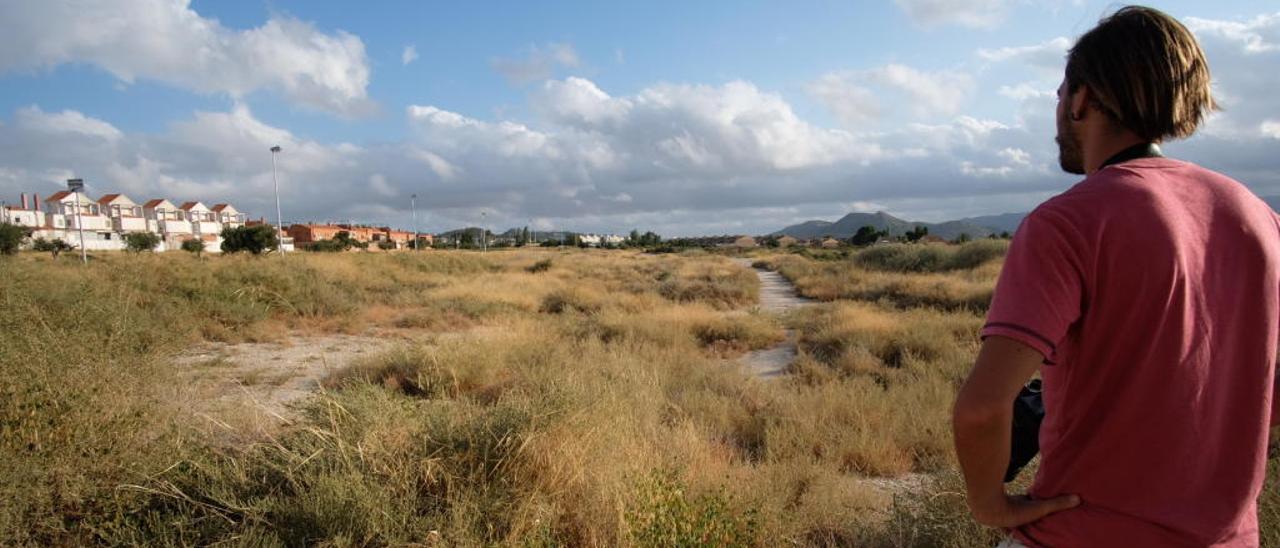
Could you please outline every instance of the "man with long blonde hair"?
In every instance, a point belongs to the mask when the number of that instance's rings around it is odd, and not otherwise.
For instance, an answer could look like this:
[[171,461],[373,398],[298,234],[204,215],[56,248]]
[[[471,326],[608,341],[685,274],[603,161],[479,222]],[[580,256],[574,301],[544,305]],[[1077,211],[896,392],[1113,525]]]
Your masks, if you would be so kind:
[[[1277,423],[1275,360],[1280,319],[1280,222],[1273,211],[1239,182],[1195,165],[1162,156],[1159,142],[1191,136],[1214,106],[1207,61],[1194,36],[1177,20],[1152,8],[1124,7],[1083,35],[1069,51],[1056,114],[1061,168],[1085,179],[1036,208],[1018,228],[996,287],[976,364],[958,395],[954,411],[955,441],[972,513],[979,522],[1009,531],[1007,546],[1258,546],[1257,500],[1264,481],[1269,428]],[[1012,400],[1037,370],[1042,376],[1045,414],[1039,435],[1041,462],[1028,496],[1010,496],[1001,483],[1009,460]]]

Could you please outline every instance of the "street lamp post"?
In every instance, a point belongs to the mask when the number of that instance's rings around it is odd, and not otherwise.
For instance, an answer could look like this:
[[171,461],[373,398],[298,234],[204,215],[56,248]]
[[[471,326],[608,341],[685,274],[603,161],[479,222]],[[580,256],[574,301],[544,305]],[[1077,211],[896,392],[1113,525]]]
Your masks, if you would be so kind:
[[85,243],[81,211],[80,194],[84,186],[83,179],[75,178],[67,180],[68,189],[74,194],[75,198],[76,223],[78,230],[82,263],[87,264],[87,252],[85,248]]
[[482,216],[481,230],[482,248],[482,252],[487,252],[487,232],[486,215],[486,211],[482,210],[481,214]]
[[408,195],[408,206],[410,206],[413,211],[413,251],[417,251],[417,233],[417,196],[414,192],[413,195]]
[[270,150],[272,154],[272,165],[273,183],[275,194],[275,204],[277,212],[277,239],[278,251],[283,259],[285,252],[283,241],[284,227],[283,227],[276,163],[276,155],[282,150],[280,146],[272,146]]

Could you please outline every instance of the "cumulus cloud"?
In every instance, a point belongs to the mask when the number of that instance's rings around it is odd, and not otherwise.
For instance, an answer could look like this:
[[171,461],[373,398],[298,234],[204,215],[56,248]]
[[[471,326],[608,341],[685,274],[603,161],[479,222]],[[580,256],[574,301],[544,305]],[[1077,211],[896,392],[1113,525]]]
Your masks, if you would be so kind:
[[993,49],[982,49],[978,50],[978,56],[983,59],[994,62],[1014,61],[1022,63],[1047,73],[1059,74],[1064,70],[1066,53],[1071,46],[1071,41],[1065,37],[1057,37],[1035,45],[1008,47]]
[[362,40],[346,32],[326,33],[305,22],[289,17],[273,17],[260,27],[244,30],[230,29],[191,10],[188,0],[53,0],[45,2],[0,2],[0,72],[53,67],[68,63],[86,63],[99,67],[127,84],[140,78],[158,81],[202,93],[225,93],[237,99],[260,89],[276,90],[299,105],[344,116],[364,115],[374,108],[366,93],[370,72]]
[[[964,104],[938,100],[919,114],[928,118],[874,129],[824,127],[800,117],[782,96],[741,80],[718,85],[657,84],[629,94],[613,94],[584,77],[547,80],[529,90],[529,119],[484,119],[460,114],[440,105],[410,105],[402,111],[412,133],[402,142],[362,145],[314,142],[257,119],[247,106],[238,103],[225,111],[198,112],[158,133],[133,133],[79,112],[22,107],[0,122],[0,193],[9,198],[21,191],[49,192],[71,176],[84,176],[94,194],[123,191],[137,199],[164,196],[179,200],[230,201],[256,217],[272,211],[270,146],[280,145],[281,184],[286,220],[348,220],[409,226],[408,195],[417,193],[420,225],[433,231],[480,223],[482,210],[493,229],[524,225],[591,231],[655,230],[667,235],[767,232],[808,218],[836,218],[851,210],[885,209],[908,218],[928,220],[1025,210],[1076,181],[1057,168],[1052,94],[1031,83],[1008,90],[1018,102],[1016,117],[996,119],[964,115]],[[1219,85],[1240,99],[1211,121],[1204,135],[1166,147],[1173,156],[1193,160],[1242,180],[1263,196],[1280,193],[1280,168],[1272,150],[1280,135],[1279,105],[1273,97],[1275,53],[1250,54],[1224,37],[1205,37]],[[837,80],[917,101],[904,89],[934,75],[906,68],[890,70],[883,67]],[[916,92],[925,100],[963,86],[935,77],[932,89]],[[887,99],[879,108],[904,108]]]
[[496,58],[491,61],[491,67],[514,85],[522,85],[537,81],[545,80],[551,77],[557,68],[570,68],[577,67],[580,63],[578,55],[572,45],[560,43],[550,43],[543,46],[534,45],[530,46],[526,55],[521,58]]
[[1022,83],[1014,86],[1002,86],[996,91],[999,95],[1020,101],[1035,98],[1051,98],[1056,97],[1056,91],[1049,89],[1043,89],[1038,87],[1033,83]]
[[895,0],[896,4],[916,23],[925,27],[934,27],[944,25],[954,25],[971,28],[986,29],[994,28],[1006,18],[1011,2],[1008,0]]
[[72,174],[86,178],[93,194],[122,191],[139,200],[162,195],[177,200],[230,201],[251,214],[262,215],[272,209],[270,146],[283,146],[279,159],[286,220],[350,220],[395,224],[408,222],[407,195],[417,193],[424,226],[441,229],[476,223],[481,210],[496,224],[523,224],[532,217],[547,226],[587,230],[656,229],[668,235],[713,232],[762,232],[775,229],[799,216],[828,216],[851,202],[881,203],[939,194],[1007,192],[1025,182],[966,176],[957,158],[969,158],[981,167],[1010,161],[980,149],[1004,150],[1025,139],[999,123],[963,117],[935,126],[916,126],[888,135],[864,135],[816,126],[799,118],[785,100],[743,81],[718,86],[662,84],[625,96],[612,96],[587,79],[571,78],[544,83],[532,96],[537,123],[480,120],[430,105],[412,105],[404,111],[414,133],[404,142],[365,146],[313,142],[261,121],[242,103],[224,112],[198,112],[157,134],[124,133],[103,121],[73,111],[47,112],[34,107],[20,109],[0,131],[0,192],[51,191]]
[[401,55],[402,65],[407,66],[419,57],[415,45],[408,45],[404,47]]
[[1262,54],[1280,51],[1280,12],[1260,15],[1246,21],[1227,21],[1190,17],[1185,20],[1188,27],[1200,37],[1214,37],[1236,45],[1248,54]]
[[857,127],[867,122],[879,119],[888,109],[872,88],[882,90],[886,96],[902,98],[900,107],[908,108],[916,118],[956,115],[972,93],[974,86],[973,78],[965,73],[953,71],[925,72],[898,63],[868,70],[835,71],[824,74],[807,86],[808,92],[818,99],[847,127]]
[[1195,33],[1206,53],[1214,79],[1213,84],[1215,98],[1224,109],[1210,117],[1203,132],[1218,138],[1239,141],[1259,139],[1268,137],[1266,120],[1274,119],[1276,112],[1280,112],[1280,98],[1274,91],[1280,82],[1274,69],[1280,60],[1280,13],[1262,15],[1243,21],[1233,21],[1187,18],[1188,25]]

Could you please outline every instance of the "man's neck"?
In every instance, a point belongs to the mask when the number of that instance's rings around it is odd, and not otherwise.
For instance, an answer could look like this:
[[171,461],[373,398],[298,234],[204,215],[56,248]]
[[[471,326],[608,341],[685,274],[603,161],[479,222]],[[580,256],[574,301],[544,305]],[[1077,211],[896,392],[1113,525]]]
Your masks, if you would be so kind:
[[1086,174],[1092,174],[1102,167],[1103,163],[1116,154],[1128,148],[1147,142],[1131,132],[1125,131],[1118,134],[1100,135],[1085,146],[1083,152]]

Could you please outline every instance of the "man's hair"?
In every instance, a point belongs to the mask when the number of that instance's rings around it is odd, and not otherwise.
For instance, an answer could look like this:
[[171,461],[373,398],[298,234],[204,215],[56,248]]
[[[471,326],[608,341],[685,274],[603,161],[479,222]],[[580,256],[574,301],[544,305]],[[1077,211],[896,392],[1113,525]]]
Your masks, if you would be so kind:
[[1161,141],[1167,138],[1185,138],[1193,134],[1208,112],[1218,108],[1211,95],[1209,69],[1203,52],[1193,34],[1174,18],[1160,11],[1148,7],[1128,6],[1101,20],[1097,26],[1083,35],[1069,51],[1065,75],[1068,92],[1074,93],[1082,84],[1089,87],[1095,100],[1094,104],[1120,126],[1149,141]]

